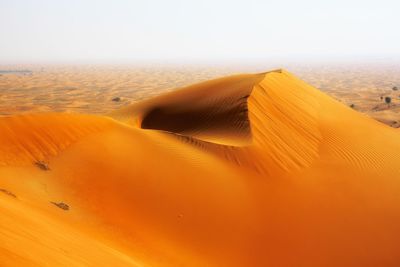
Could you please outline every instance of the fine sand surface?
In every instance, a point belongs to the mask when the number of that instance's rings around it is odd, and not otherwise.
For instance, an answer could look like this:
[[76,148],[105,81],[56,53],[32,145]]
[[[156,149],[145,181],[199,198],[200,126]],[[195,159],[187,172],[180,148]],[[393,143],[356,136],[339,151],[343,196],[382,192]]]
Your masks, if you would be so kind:
[[311,267],[400,266],[399,242],[400,236],[400,132],[365,115],[332,98],[285,71],[278,70],[260,74],[232,76],[204,82],[123,107],[104,116],[61,113],[24,114],[0,117],[0,266],[148,266],[233,267],[298,266]]

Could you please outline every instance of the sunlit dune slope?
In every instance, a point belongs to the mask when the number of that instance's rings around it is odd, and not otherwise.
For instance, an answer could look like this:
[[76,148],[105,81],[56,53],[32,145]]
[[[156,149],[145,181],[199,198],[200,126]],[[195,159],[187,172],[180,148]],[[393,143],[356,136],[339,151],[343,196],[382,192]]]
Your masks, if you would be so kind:
[[19,266],[202,266],[399,266],[398,241],[400,237],[400,132],[364,116],[334,100],[285,71],[278,70],[261,74],[232,76],[194,85],[118,110],[107,116],[52,114],[38,114],[0,118],[0,212],[5,215],[0,217],[0,266]]

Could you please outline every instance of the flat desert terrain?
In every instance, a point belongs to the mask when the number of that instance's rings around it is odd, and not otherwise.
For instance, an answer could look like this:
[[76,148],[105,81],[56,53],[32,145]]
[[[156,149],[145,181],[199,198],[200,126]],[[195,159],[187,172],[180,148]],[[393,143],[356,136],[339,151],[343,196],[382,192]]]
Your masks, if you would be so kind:
[[[226,66],[208,67],[194,66],[180,67],[152,66],[144,67],[116,65],[104,66],[28,66],[0,66],[0,70],[28,70],[32,72],[20,73],[0,73],[0,115],[6,115],[37,112],[64,112],[94,114],[105,114],[121,107],[126,106],[181,87],[215,78],[239,73],[260,72],[275,66],[256,66],[252,65],[244,67]],[[377,120],[393,127],[400,127],[400,65],[378,64],[364,65],[360,64],[328,65],[301,65],[289,64],[286,68],[307,82],[347,105]],[[385,103],[385,97],[391,97],[391,104]]]
[[[373,69],[347,68],[311,69],[295,66],[284,69],[269,69],[262,66],[253,67],[254,75],[238,68],[184,68],[180,69],[112,67],[22,67],[33,72],[18,73],[2,73],[0,81],[0,266],[63,266],[252,267],[278,266],[283,267],[353,267],[400,266],[399,242],[400,238],[400,142],[398,91],[392,88],[399,85],[398,69],[390,67]],[[385,103],[385,97],[391,97],[390,103]]]
[[[305,67],[299,66],[294,68],[296,74],[309,83],[337,99],[338,100],[360,112],[364,113],[373,118],[388,125],[396,128],[400,127],[400,65],[387,65],[375,64],[370,65],[341,66],[333,66]],[[385,97],[390,97],[391,101],[389,105],[385,101]]]

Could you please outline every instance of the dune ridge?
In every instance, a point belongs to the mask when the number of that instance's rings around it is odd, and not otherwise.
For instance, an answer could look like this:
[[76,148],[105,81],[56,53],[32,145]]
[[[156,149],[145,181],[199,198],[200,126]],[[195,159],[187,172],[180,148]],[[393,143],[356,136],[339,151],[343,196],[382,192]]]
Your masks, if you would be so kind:
[[[201,102],[205,92],[203,86],[189,87],[179,91],[151,99],[138,105],[133,105],[111,114],[112,117],[145,129],[153,129],[165,131],[179,136],[180,139],[207,149],[222,156],[239,165],[248,165],[252,169],[264,174],[270,169],[282,168],[286,171],[302,166],[308,166],[317,155],[318,145],[320,137],[316,118],[319,103],[316,96],[318,92],[310,86],[296,79],[283,69],[260,74],[225,78],[204,84],[209,91],[214,90],[213,95],[217,95],[216,89],[220,98],[206,97],[206,101]],[[187,106],[187,101],[192,98],[198,98],[199,105],[191,104],[188,111],[184,109],[185,121],[177,117],[178,112],[174,111],[181,105]],[[279,90],[286,90],[284,98],[279,96]],[[199,127],[196,132],[190,125],[195,125]],[[181,127],[190,127],[185,129],[178,129],[175,123]],[[237,83],[237,78],[241,78],[241,83]],[[230,84],[234,82],[235,88]],[[230,79],[228,85],[226,79]],[[296,83],[301,84],[300,88]],[[275,74],[279,74],[278,79]],[[235,134],[235,138],[230,137]]]
[[[264,73],[230,76],[190,86],[114,111],[106,116],[55,114],[43,114],[0,117],[0,211],[8,216],[0,218],[0,264],[11,267],[22,263],[26,266],[46,265],[75,266],[112,262],[114,266],[231,266],[310,266],[396,266],[400,264],[398,248],[400,217],[400,152],[399,131],[371,119],[342,104],[282,69]],[[35,165],[35,161],[45,161],[49,168],[45,170]],[[62,203],[70,207],[66,211],[51,203]],[[83,245],[89,247],[86,254],[81,253]],[[35,250],[28,250],[35,243]]]

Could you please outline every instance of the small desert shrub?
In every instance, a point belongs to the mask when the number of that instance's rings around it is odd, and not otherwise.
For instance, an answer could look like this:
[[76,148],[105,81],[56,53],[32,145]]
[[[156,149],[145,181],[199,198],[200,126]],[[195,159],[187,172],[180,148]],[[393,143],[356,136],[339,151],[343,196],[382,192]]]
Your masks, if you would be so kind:
[[398,89],[398,87],[394,86],[392,89],[392,90],[397,91]]
[[391,97],[387,97],[389,96],[385,97],[385,102],[388,104],[392,103],[391,102]]

